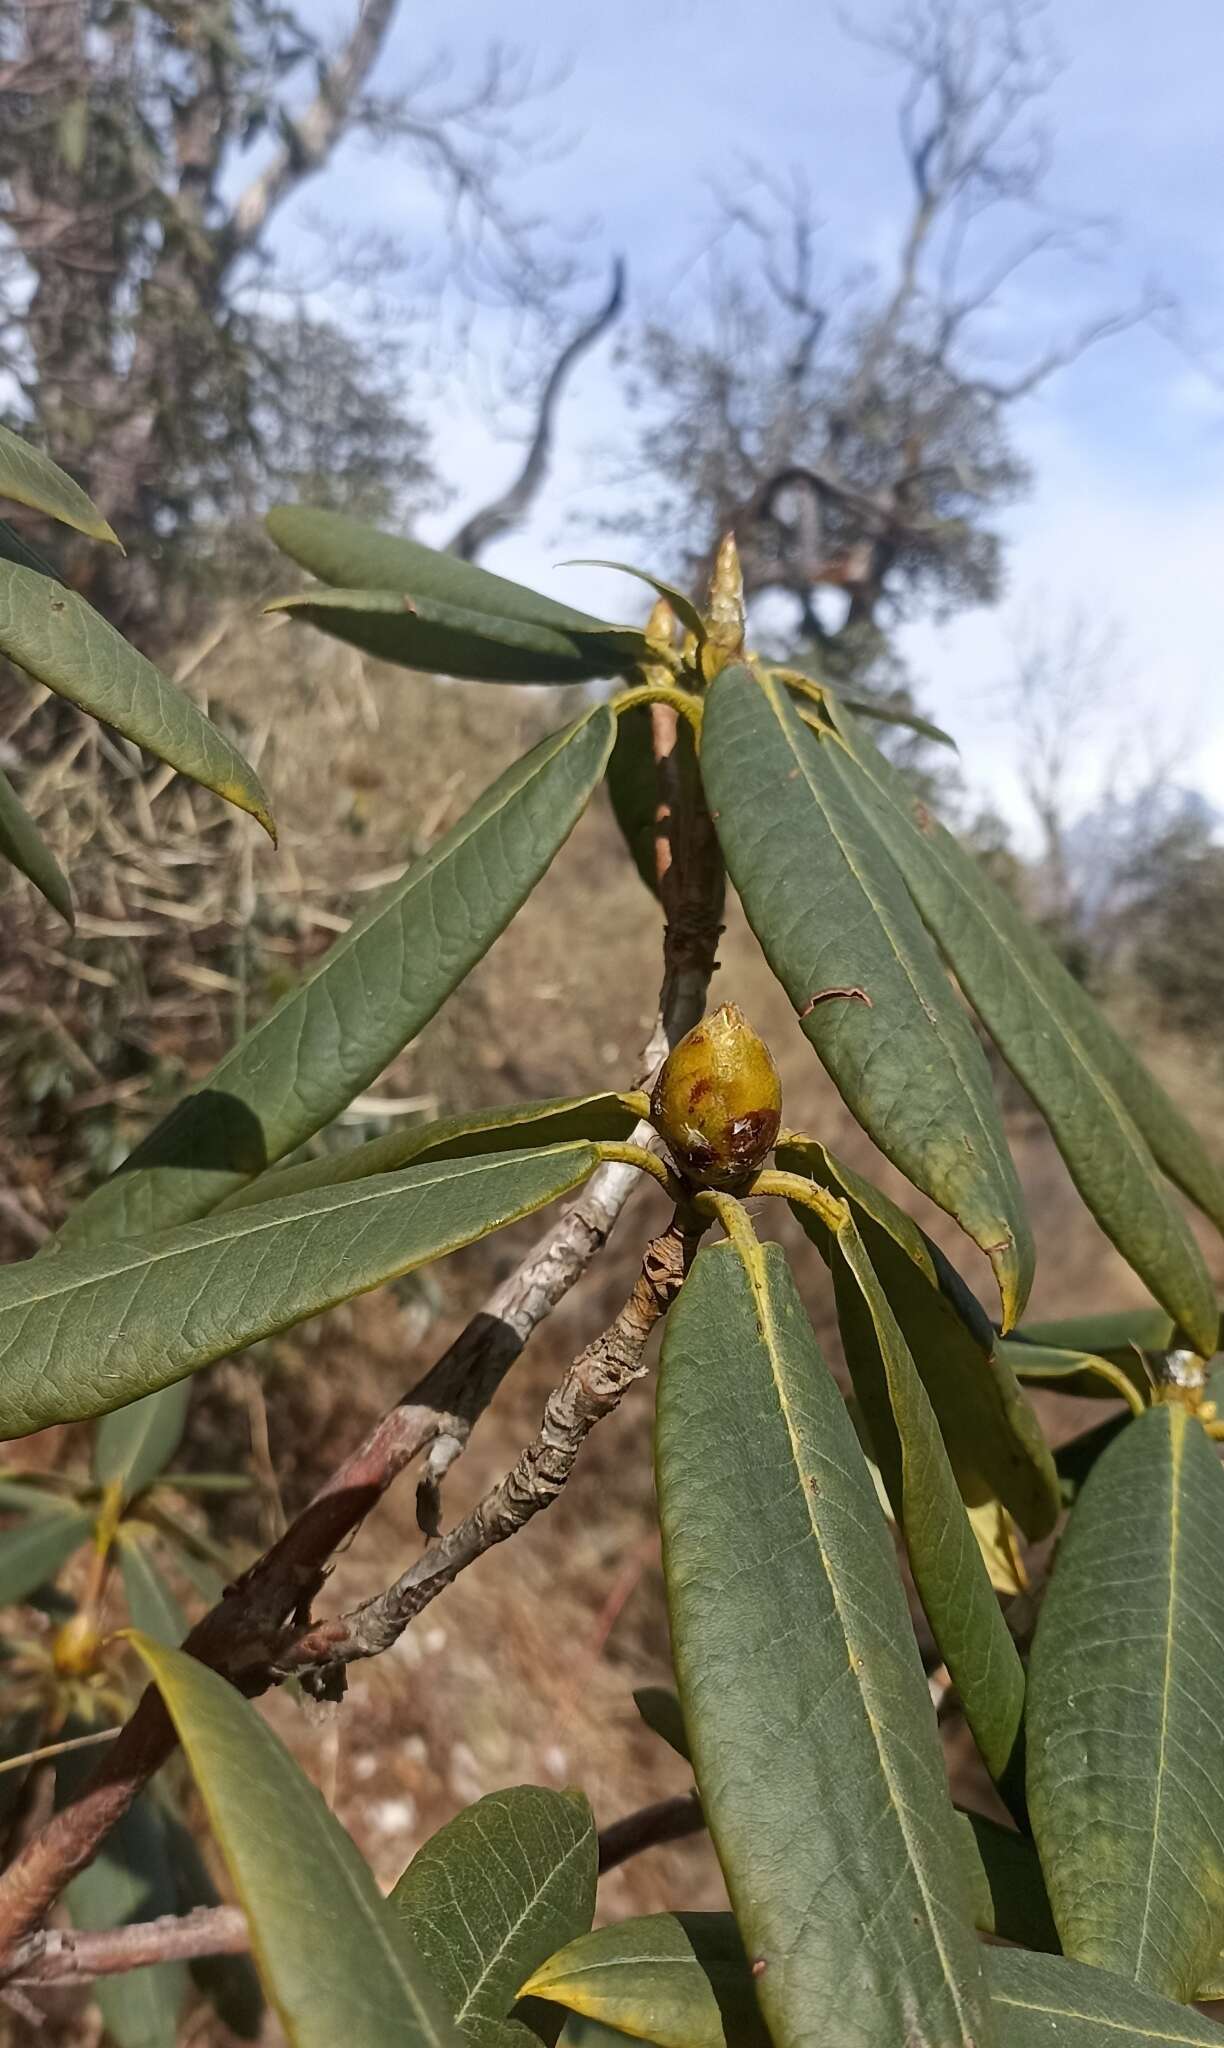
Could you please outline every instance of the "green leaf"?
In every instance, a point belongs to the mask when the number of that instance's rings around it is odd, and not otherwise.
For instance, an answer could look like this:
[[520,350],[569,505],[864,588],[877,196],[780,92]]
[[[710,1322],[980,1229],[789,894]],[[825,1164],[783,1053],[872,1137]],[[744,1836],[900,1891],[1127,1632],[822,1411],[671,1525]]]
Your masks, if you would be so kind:
[[589,1929],[595,1908],[598,1844],[589,1802],[580,1794],[522,1786],[490,1794],[464,1810],[419,1850],[391,1893],[389,1902],[436,1983],[465,2038],[488,2048],[528,1976],[557,1949]]
[[962,1858],[935,1722],[889,1534],[844,1404],[823,1361],[780,1249],[745,1240],[702,1249],[667,1321],[658,1405],[656,1463],[673,1654],[699,1791],[746,1946],[760,1966],[756,1992],[773,2039],[792,2048],[826,2042],[832,2010],[845,2037],[886,2046],[908,2038],[986,2046],[992,2039],[969,1917]]
[[644,1723],[684,1760],[690,1763],[691,1755],[679,1699],[673,1691],[660,1687],[642,1687],[633,1692],[634,1703]]
[[132,1641],[150,1670],[182,1743],[227,1867],[250,1924],[253,1948],[264,1984],[293,2048],[336,2048],[336,2042],[360,2042],[364,2048],[459,2048],[461,2039],[447,2019],[440,1995],[408,1942],[351,1839],[253,1706],[222,1678],[186,1655],[135,1636]]
[[[607,786],[614,814],[630,856],[643,882],[656,898],[660,895],[655,850],[656,825],[659,794],[652,735],[651,706],[639,702],[618,713],[616,739],[607,767]],[[678,730],[678,743],[693,749],[686,725],[683,736]]]
[[6,859],[24,875],[71,927],[75,921],[71,890],[66,878],[4,773],[0,769],[0,857]]
[[[961,1495],[970,1507],[1000,1499],[1032,1541],[1050,1534],[1061,1506],[1057,1478],[1050,1450],[979,1303],[941,1251],[897,1204],[817,1141],[788,1136],[778,1150],[777,1164],[835,1191],[846,1201],[934,1409]],[[895,1438],[886,1390],[878,1372],[866,1371],[859,1395],[871,1440],[882,1448]],[[795,1206],[798,1221],[831,1264],[831,1242],[812,1210]]]
[[570,1192],[591,1174],[600,1156],[592,1146],[579,1145],[430,1165],[336,1189],[323,1189],[115,1245],[68,1250],[0,1270],[0,1434],[17,1437],[58,1421],[82,1419],[136,1399],[219,1358],[476,1240]]
[[36,1512],[25,1523],[0,1531],[0,1608],[21,1603],[45,1584],[53,1580],[71,1555],[88,1539],[93,1523],[93,1516],[72,1506],[53,1512]]
[[1199,1142],[1172,1105],[1115,1036],[1090,1000],[998,886],[913,795],[902,777],[847,723],[847,742],[831,738],[820,744],[844,789],[887,844],[913,898],[999,1051],[1042,1111],[1080,1195],[1108,1237],[1205,1357],[1216,1351],[1220,1312],[1198,1244],[1155,1169],[1154,1158],[1218,1221],[1224,1219],[1224,1191]]
[[1115,1414],[1088,1430],[1060,1445],[1054,1454],[1064,1505],[1073,1505],[1100,1457],[1133,1418],[1129,1410],[1122,1414]]
[[1126,1364],[1115,1363],[1108,1358],[1080,1350],[1062,1350],[1030,1340],[1019,1331],[1010,1339],[998,1339],[997,1353],[1022,1383],[1046,1386],[1060,1393],[1081,1398],[1125,1399],[1133,1408],[1136,1396],[1146,1404],[1152,1384],[1138,1355],[1132,1352]]
[[993,1094],[986,1057],[892,860],[843,787],[830,756],[843,750],[806,727],[778,682],[731,665],[708,691],[701,746],[702,777],[727,864],[753,929],[815,1049],[859,1122],[910,1180],[956,1219],[992,1260],[1009,1326],[1023,1308],[1031,1280],[1032,1248],[1023,1203]]
[[[663,1913],[621,1922],[584,1935],[547,1960],[524,1988],[525,1993],[558,2004],[597,2023],[610,2025],[630,2039],[650,2041],[657,2048],[769,2048],[770,2039],[759,2009],[742,1940],[730,1913]],[[775,2033],[775,2040],[791,2039]]]
[[706,622],[698,608],[687,595],[674,586],[639,568],[617,561],[600,558],[573,558],[557,565],[562,568],[573,566],[595,566],[625,574],[645,584],[666,601],[675,616],[701,645],[707,637]]
[[979,1930],[1028,1948],[1057,1953],[1060,1946],[1037,1854],[1029,1838],[976,1812],[958,1811],[957,1817],[972,1900],[973,1921]]
[[0,652],[31,676],[230,803],[253,815],[274,840],[275,830],[264,790],[253,770],[188,696],[165,677],[77,594],[34,571],[0,560]]
[[459,823],[374,902],[318,963],[134,1152],[123,1168],[75,1212],[60,1241],[94,1243],[191,1220],[301,1144],[332,1120],[415,1037],[513,918],[564,843],[603,773],[615,730],[612,713],[602,705],[536,747],[494,783]]
[[365,1144],[263,1175],[228,1197],[220,1207],[226,1212],[255,1203],[321,1186],[338,1186],[428,1160],[468,1158],[583,1139],[621,1141],[627,1138],[640,1118],[642,1105],[619,1093],[601,1092],[586,1096],[525,1103],[478,1111],[394,1131]]
[[[68,1885],[64,1897],[73,1926],[84,1929],[107,1930],[177,1912],[178,1901],[161,1813],[151,1793],[146,1793],[123,1815],[94,1860]],[[179,2021],[188,1988],[188,1974],[183,1963],[170,1961],[95,1980],[92,1989],[107,2031],[120,2048],[175,2048]],[[84,1756],[62,1757],[57,1772],[57,1803],[64,1804],[88,1775],[93,1759],[87,1751]]]
[[25,540],[7,521],[0,519],[0,560],[9,561],[19,566],[31,569],[56,581],[63,580],[54,566],[36,549]]
[[956,741],[945,730],[915,712],[892,706],[881,700],[873,700],[859,696],[840,694],[839,701],[857,716],[907,729],[933,742],[955,751],[959,751]]
[[1132,1361],[1135,1349],[1165,1352],[1175,1343],[1176,1327],[1169,1314],[1155,1307],[1135,1310],[1114,1311],[1054,1320],[1028,1320],[1013,1334],[1016,1338],[1064,1351],[1083,1351],[1123,1364]]
[[0,498],[7,498],[42,513],[94,539],[120,546],[117,536],[83,490],[49,458],[7,428],[0,425]]
[[1152,2043],[1158,2048],[1223,2048],[1224,2030],[1204,2016],[1119,1980],[1115,1975],[1065,1959],[992,1948],[985,1953],[984,1960],[1002,2048],[1128,2048],[1128,2044]]
[[181,1643],[187,1632],[188,1622],[173,1592],[164,1579],[152,1555],[149,1539],[137,1534],[130,1525],[121,1524],[117,1536],[120,1567],[130,1618],[134,1627],[157,1642],[174,1647]]
[[[193,1959],[187,1966],[198,1991],[207,1999],[229,2030],[243,2040],[258,2040],[263,2024],[265,2005],[257,1971],[247,1955],[218,1955]],[[194,1838],[176,1814],[163,1809],[163,1818],[180,1913],[221,1903],[220,1897]]]
[[904,1539],[918,1593],[984,1762],[1010,1805],[1023,1810],[1021,1730],[1025,1689],[1024,1670],[993,1590],[922,1380],[853,1220],[849,1215],[837,1233],[839,1257],[833,1265],[840,1326],[855,1388],[871,1428],[882,1390],[894,1427],[877,1446],[882,1474]]
[[595,631],[559,631],[554,627],[472,610],[426,598],[378,590],[328,588],[277,599],[264,608],[303,621],[383,661],[426,673],[501,684],[575,683],[628,674],[651,655],[645,636],[637,629],[595,626]]
[[104,1417],[94,1437],[92,1465],[94,1477],[101,1487],[116,1487],[125,1506],[158,1478],[178,1450],[186,1424],[191,1397],[190,1383],[186,1381]]
[[1219,1765],[1224,1722],[1224,1598],[1219,1577],[1224,1545],[1224,1472],[1202,1426],[1182,1406],[1165,1402],[1130,1423],[1098,1461],[1076,1504],[1039,1617],[1029,1670],[1029,1807],[1057,1924],[1066,1954],[1133,1979],[1169,1997],[1189,2002],[1224,1948],[1224,1776]]

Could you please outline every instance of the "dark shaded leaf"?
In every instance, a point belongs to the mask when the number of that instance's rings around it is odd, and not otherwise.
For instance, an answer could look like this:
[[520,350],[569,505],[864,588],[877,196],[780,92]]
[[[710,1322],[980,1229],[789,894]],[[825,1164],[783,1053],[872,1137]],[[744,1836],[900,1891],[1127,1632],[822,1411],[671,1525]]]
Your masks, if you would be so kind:
[[129,1525],[121,1525],[116,1535],[120,1567],[131,1623],[139,1630],[157,1642],[176,1648],[187,1633],[188,1623],[175,1595],[158,1568],[149,1539]]
[[345,1108],[419,1032],[512,919],[564,843],[603,773],[614,735],[613,715],[604,705],[539,744],[492,785],[454,828],[383,893],[308,973],[134,1152],[124,1167],[76,1210],[61,1238],[75,1244],[135,1235],[201,1216],[241,1185],[304,1143]]
[[1130,1423],[1098,1461],[1077,1501],[1039,1617],[1029,1671],[1029,1804],[1059,1934],[1067,1954],[1186,2002],[1193,1997],[1224,1947],[1224,1777],[1219,1768],[1224,1721],[1224,1597],[1219,1574],[1224,1548],[1224,1471],[1199,1422],[1180,1405],[1165,1402]]
[[[630,856],[643,882],[657,899],[659,891],[655,846],[659,790],[652,736],[651,706],[641,703],[632,705],[618,715],[616,738],[607,767],[607,785],[613,811]],[[678,732],[678,742],[692,748],[692,741]]]
[[25,1522],[0,1532],[0,1607],[18,1604],[54,1578],[71,1555],[88,1539],[93,1523],[93,1516],[72,1506],[52,1512],[36,1512]]
[[707,637],[706,621],[692,599],[674,586],[641,569],[621,562],[598,558],[574,558],[558,565],[562,568],[572,566],[595,566],[625,574],[645,584],[666,601],[674,615],[701,645]]
[[164,1386],[219,1358],[499,1229],[579,1186],[599,1162],[594,1147],[576,1145],[419,1167],[339,1188],[313,1191],[116,1245],[65,1251],[0,1270],[0,1433],[15,1437],[60,1421],[98,1414]]
[[379,659],[420,672],[488,682],[521,684],[572,683],[628,674],[651,656],[650,644],[638,629],[595,626],[593,631],[559,631],[553,626],[477,612],[422,596],[411,598],[381,590],[319,589],[273,601],[266,609],[307,623]]
[[1059,1953],[1060,1946],[1037,1854],[1029,1838],[978,1813],[959,1810],[957,1816],[966,1855],[966,1870],[971,1890],[974,1925],[980,1930],[1030,1949]]
[[660,1687],[642,1687],[634,1690],[633,1699],[640,1716],[647,1726],[687,1762],[692,1761],[679,1700],[673,1691]]
[[462,2034],[481,2048],[495,2048],[496,2036],[527,1977],[550,1955],[590,1927],[595,1905],[598,1847],[591,1807],[581,1794],[521,1786],[488,1795],[463,1811],[420,1849],[390,1894],[390,1903],[416,1951],[424,1959]]
[[525,1988],[531,1995],[552,2001],[596,2023],[610,2025],[632,2040],[648,2041],[660,2048],[769,2048],[770,2040],[754,1993],[748,1960],[732,1915],[724,1913],[656,1914],[624,1921],[582,1936],[545,1962]]
[[673,1653],[699,1790],[746,1946],[758,1965],[757,1996],[773,2038],[794,2048],[827,2043],[829,2013],[836,2010],[844,2037],[889,2044],[909,2037],[983,2046],[992,2038],[971,1930],[961,1851],[932,1710],[889,1534],[844,1404],[823,1361],[779,1247],[736,1241],[701,1250],[667,1322],[658,1406],[656,1462]]
[[[265,2006],[258,1975],[249,1955],[219,1955],[194,1959],[187,1965],[194,1983],[232,2033],[244,2040],[256,2041],[262,2029]],[[163,1809],[163,1818],[180,1913],[222,1903],[195,1839],[177,1816]]]
[[733,664],[710,688],[703,719],[700,768],[727,865],[757,937],[813,1045],[853,1113],[896,1166],[957,1221],[991,1258],[1009,1325],[1023,1308],[1031,1280],[1032,1248],[1023,1202],[993,1095],[986,1057],[901,877],[870,823],[847,793],[831,757],[844,752],[836,741],[820,740],[801,720],[781,685]]
[[[73,1925],[82,1929],[107,1930],[177,1912],[178,1902],[161,1812],[151,1792],[141,1796],[105,1840],[96,1859],[71,1882],[63,1896]],[[92,1989],[107,2030],[120,2048],[175,2048],[179,2020],[188,1989],[188,1973],[182,1962],[169,1962],[97,1979]],[[60,1759],[57,1769],[57,1803],[64,1803],[89,1774],[94,1758],[88,1752]]]

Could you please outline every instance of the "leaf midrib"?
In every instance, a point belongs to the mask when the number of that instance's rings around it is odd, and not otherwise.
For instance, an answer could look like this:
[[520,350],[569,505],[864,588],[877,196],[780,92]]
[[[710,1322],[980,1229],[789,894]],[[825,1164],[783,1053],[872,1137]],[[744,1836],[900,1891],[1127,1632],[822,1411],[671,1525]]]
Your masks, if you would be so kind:
[[[585,1837],[572,1842],[559,1862],[555,1864],[544,1881],[537,1889],[520,1914],[508,1927],[505,1935],[489,1958],[455,2014],[456,2022],[460,2024],[472,2008],[481,1990],[509,1948],[518,1931],[535,1910],[555,1880],[562,1875],[572,1861],[586,1845]],[[499,2014],[492,2017],[505,2017]]]
[[1143,1914],[1136,1953],[1135,1972],[1140,1980],[1148,1941],[1157,1857],[1161,1849],[1161,1832],[1167,1765],[1167,1756],[1174,1653],[1174,1619],[1181,1546],[1181,1473],[1189,1418],[1179,1405],[1167,1404],[1170,1462],[1170,1524],[1166,1553],[1168,1564],[1168,1586],[1157,1755],[1155,1798],[1147,1874],[1145,1879]]
[[[916,1856],[905,1807],[880,1737],[878,1723],[871,1709],[862,1676],[865,1659],[856,1664],[853,1636],[821,1535],[812,1512],[809,1491],[805,1485],[801,1489],[810,1530],[820,1558],[849,1657],[851,1672],[876,1753],[887,1794],[904,1844],[907,1862],[917,1885],[935,1951],[955,2008],[965,2048],[972,2048],[976,2036],[951,1965],[926,1880]],[[759,1245],[735,1244],[736,1254],[744,1265],[771,1368],[771,1374],[790,1445],[794,1468],[801,1473],[804,1462],[780,1363],[781,1349],[772,1313],[763,1253]]]

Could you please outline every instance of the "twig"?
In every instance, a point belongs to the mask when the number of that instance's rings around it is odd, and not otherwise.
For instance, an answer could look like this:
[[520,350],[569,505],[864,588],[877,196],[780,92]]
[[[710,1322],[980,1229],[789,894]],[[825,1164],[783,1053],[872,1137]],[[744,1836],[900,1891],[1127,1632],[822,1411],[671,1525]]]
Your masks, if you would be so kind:
[[157,1963],[249,1952],[250,1942],[246,1916],[238,1906],[198,1907],[183,1915],[169,1915],[102,1931],[67,1930],[42,1932],[29,1937],[14,1952],[3,1981],[26,1985],[74,1982],[119,1973]]
[[646,1343],[681,1287],[705,1226],[680,1213],[647,1248],[633,1292],[609,1328],[582,1351],[548,1399],[539,1430],[504,1477],[464,1519],[425,1552],[393,1585],[348,1613],[306,1629],[277,1662],[278,1675],[300,1674],[317,1691],[333,1689],[335,1667],[387,1651],[421,1610],[485,1551],[512,1536],[559,1497],[576,1463],[581,1446],[595,1425],[613,1412],[632,1383],[644,1375]]
[[[599,1168],[580,1196],[540,1238],[515,1273],[497,1289],[442,1358],[347,1458],[279,1540],[192,1630],[182,1647],[253,1697],[275,1682],[274,1665],[287,1623],[307,1613],[326,1577],[330,1560],[414,1457],[432,1446],[427,1496],[436,1502],[438,1483],[532,1333],[579,1279],[604,1242],[641,1176],[636,1168],[615,1161]],[[660,888],[666,917],[659,1018],[647,1049],[645,1077],[702,1014],[721,930],[725,870],[700,789],[692,747],[677,740],[675,711],[657,704],[651,713],[660,795],[659,838],[668,851]],[[90,1863],[102,1842],[175,1747],[175,1733],[156,1690],[149,1686],[116,1743],[73,1802],[54,1814],[0,1876],[0,1958],[39,1924],[72,1878]],[[643,1144],[654,1135],[641,1125],[631,1136]]]
[[635,1855],[653,1847],[682,1839],[702,1831],[706,1823],[696,1791],[670,1798],[642,1808],[601,1830],[598,1839],[598,1870],[601,1875]]

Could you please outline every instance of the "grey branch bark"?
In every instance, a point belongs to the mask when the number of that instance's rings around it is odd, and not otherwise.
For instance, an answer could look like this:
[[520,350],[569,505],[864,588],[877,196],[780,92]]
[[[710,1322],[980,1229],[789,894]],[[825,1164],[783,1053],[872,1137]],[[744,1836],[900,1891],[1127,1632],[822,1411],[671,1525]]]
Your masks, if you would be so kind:
[[231,256],[252,248],[272,215],[291,192],[322,167],[346,127],[350,112],[383,49],[399,0],[361,0],[357,18],[347,42],[325,67],[315,99],[298,119],[289,123],[289,133],[267,166],[238,197],[226,232]]
[[616,322],[624,305],[625,265],[620,257],[614,260],[609,295],[594,316],[580,328],[561,351],[548,374],[541,393],[535,425],[520,472],[507,490],[466,519],[447,544],[448,551],[467,561],[474,561],[493,541],[520,524],[543,486],[552,454],[556,413],[566,382],[580,359]]
[[157,1963],[245,1953],[251,1948],[246,1914],[237,1906],[200,1907],[183,1915],[169,1915],[102,1931],[66,1930],[46,1931],[30,1936],[13,1951],[0,1982],[25,1986],[73,1983],[120,1973]]

